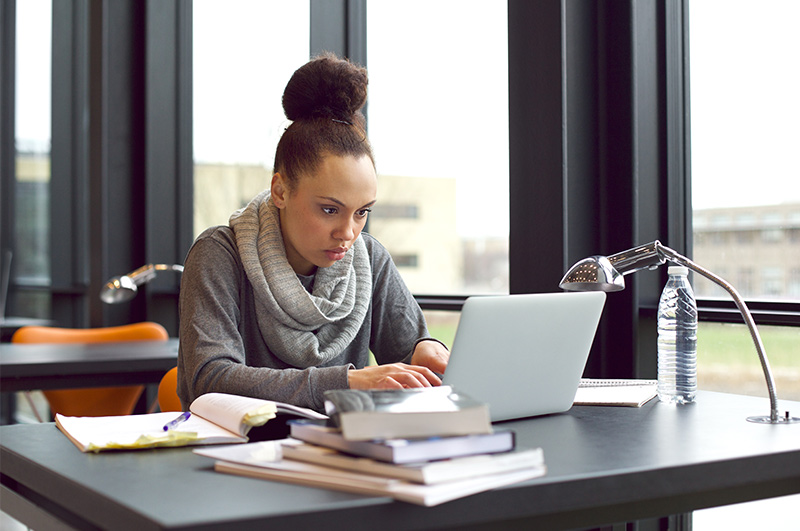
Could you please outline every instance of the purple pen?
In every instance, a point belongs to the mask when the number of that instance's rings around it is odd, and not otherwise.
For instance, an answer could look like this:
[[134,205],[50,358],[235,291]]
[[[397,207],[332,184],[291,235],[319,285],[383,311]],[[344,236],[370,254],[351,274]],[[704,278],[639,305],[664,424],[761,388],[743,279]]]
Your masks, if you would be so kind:
[[189,411],[183,413],[178,417],[163,426],[163,431],[168,431],[176,427],[180,424],[187,420],[191,415]]

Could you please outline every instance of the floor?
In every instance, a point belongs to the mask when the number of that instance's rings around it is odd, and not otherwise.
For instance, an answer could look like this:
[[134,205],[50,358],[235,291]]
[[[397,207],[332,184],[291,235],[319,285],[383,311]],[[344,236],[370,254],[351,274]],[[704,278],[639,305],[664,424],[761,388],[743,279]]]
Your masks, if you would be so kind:
[[16,520],[7,515],[6,513],[0,512],[0,530],[7,531],[20,531],[27,530],[27,527]]
[[796,531],[800,528],[800,518],[797,513],[800,506],[800,495],[793,495],[784,497],[739,504],[725,507],[695,511],[693,515],[693,531],[715,531],[719,530],[734,531],[741,530]]

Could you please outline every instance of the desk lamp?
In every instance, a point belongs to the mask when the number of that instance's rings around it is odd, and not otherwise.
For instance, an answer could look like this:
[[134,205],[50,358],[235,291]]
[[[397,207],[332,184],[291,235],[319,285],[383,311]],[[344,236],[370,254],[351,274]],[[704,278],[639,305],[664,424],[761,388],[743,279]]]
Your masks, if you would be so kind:
[[114,304],[127,301],[131,299],[137,294],[138,286],[148,282],[156,277],[156,271],[172,271],[183,272],[183,265],[147,264],[125,275],[113,277],[103,287],[100,293],[100,297],[103,302],[110,304]]
[[744,301],[737,291],[726,281],[656,240],[650,243],[608,256],[592,256],[579,261],[570,268],[560,282],[560,288],[569,291],[600,291],[611,292],[623,290],[625,285],[623,276],[644,269],[652,270],[670,261],[686,267],[700,274],[724,288],[733,298],[748,327],[756,348],[766,380],[771,408],[769,416],[751,416],[746,419],[751,422],[773,424],[784,424],[800,422],[800,418],[790,417],[788,410],[784,416],[778,416],[777,398],[774,381],[764,347],[752,316]]

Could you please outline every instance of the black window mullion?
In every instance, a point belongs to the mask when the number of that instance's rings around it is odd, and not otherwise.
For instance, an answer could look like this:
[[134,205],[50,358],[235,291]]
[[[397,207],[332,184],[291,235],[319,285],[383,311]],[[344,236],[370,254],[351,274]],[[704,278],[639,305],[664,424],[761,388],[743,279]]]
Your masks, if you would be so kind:
[[[192,95],[192,6],[189,0],[170,1],[150,0],[147,3],[145,45],[145,135],[145,176],[143,233],[144,237],[144,259],[134,267],[150,263],[182,264],[193,238],[193,168],[191,107]],[[177,301],[180,279],[179,274],[163,273],[147,285],[147,317],[164,325],[176,336],[178,326]]]
[[332,52],[349,59],[353,62],[363,65],[367,65],[366,11],[367,7],[367,0],[310,0],[310,51],[313,56],[325,51]]
[[89,113],[88,82],[89,60],[89,13],[86,3],[72,2],[53,2],[52,127],[50,198],[50,230],[51,316],[54,322],[62,326],[88,326],[88,301],[85,296],[89,283],[89,189],[88,184],[89,142],[87,117]]
[[14,249],[13,229],[14,225],[15,167],[15,101],[16,83],[15,78],[16,24],[16,0],[9,0],[0,3],[0,254]]
[[[684,112],[680,104],[666,105],[666,57],[673,52],[667,39],[665,3],[654,0],[639,2],[509,2],[511,224],[510,267],[512,292],[558,291],[557,283],[567,266],[588,255],[616,253],[657,238],[665,240],[676,216],[686,212],[685,195],[671,194],[669,205],[665,193],[673,180],[683,187],[684,172],[676,171],[668,178],[668,155],[680,147],[681,137],[667,145],[667,124],[674,124],[674,114]],[[587,370],[589,376],[604,377],[653,376],[655,368],[650,335],[655,323],[640,319],[641,308],[660,294],[661,280],[658,273],[643,272],[626,278],[627,290],[610,295]],[[677,22],[671,30],[681,29]]]

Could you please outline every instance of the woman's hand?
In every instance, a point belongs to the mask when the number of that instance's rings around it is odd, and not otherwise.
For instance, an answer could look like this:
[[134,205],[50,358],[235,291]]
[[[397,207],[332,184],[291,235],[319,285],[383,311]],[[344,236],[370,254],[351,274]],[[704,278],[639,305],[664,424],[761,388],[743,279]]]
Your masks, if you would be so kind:
[[441,385],[441,381],[435,373],[426,367],[410,365],[402,363],[394,363],[385,365],[369,366],[362,369],[353,369],[348,372],[348,381],[350,389],[391,389],[428,387]]
[[422,340],[416,346],[411,361],[411,365],[425,367],[438,374],[444,374],[449,360],[450,353],[444,345],[434,340]]
[[449,352],[445,346],[435,340],[424,340],[417,344],[411,359],[411,365],[401,363],[373,366],[348,371],[348,382],[351,389],[391,389],[439,386],[442,382],[438,374],[444,374],[449,358]]

